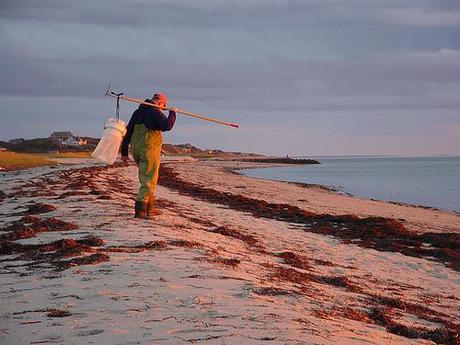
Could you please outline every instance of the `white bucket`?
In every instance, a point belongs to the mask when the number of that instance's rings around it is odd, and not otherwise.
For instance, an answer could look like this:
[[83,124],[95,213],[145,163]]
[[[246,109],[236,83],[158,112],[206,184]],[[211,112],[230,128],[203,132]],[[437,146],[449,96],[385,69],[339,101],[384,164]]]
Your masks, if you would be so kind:
[[117,157],[123,136],[126,134],[125,121],[109,118],[104,126],[105,131],[95,150],[91,155],[95,158],[110,165],[113,164]]

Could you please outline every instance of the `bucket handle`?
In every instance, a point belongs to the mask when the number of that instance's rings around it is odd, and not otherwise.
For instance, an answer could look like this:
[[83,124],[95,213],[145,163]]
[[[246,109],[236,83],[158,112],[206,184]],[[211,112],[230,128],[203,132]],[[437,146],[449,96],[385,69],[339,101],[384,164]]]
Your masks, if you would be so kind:
[[120,110],[120,97],[125,93],[115,93],[113,94],[117,97],[116,110],[116,119],[119,120],[120,116],[119,114]]
[[[125,93],[113,93],[114,97],[115,95],[117,99],[116,108],[116,120],[119,121],[120,119],[120,97]],[[104,129],[107,129],[106,124],[104,124]],[[109,87],[110,89],[110,84]]]

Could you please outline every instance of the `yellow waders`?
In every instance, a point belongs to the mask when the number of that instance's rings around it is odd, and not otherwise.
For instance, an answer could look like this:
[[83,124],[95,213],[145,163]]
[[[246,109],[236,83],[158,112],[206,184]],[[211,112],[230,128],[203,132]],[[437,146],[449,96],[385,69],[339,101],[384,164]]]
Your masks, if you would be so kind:
[[131,153],[137,165],[138,165],[140,186],[136,199],[136,201],[148,203],[150,197],[154,197],[155,188],[158,180],[162,145],[163,140],[161,130],[148,130],[144,124],[136,124],[134,130],[131,141]]

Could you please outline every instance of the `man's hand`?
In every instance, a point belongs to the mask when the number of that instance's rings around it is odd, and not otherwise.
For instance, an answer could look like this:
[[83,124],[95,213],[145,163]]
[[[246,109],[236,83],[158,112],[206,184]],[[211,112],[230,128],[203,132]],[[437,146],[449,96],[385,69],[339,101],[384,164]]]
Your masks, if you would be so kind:
[[128,165],[129,163],[129,157],[127,156],[121,156],[121,163],[124,165]]

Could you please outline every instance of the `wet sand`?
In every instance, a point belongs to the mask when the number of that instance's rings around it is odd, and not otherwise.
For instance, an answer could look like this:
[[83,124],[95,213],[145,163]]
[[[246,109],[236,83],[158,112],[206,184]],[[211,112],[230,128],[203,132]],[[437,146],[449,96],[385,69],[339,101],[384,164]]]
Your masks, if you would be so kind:
[[137,186],[137,171],[133,165],[108,167],[89,163],[6,173],[1,179],[0,271],[0,344],[88,344],[180,344],[184,343],[215,344],[383,344],[458,344],[460,311],[459,272],[460,216],[453,213],[348,197],[321,188],[248,178],[231,171],[261,164],[249,162],[169,160],[163,163],[157,194],[158,202],[163,214],[154,220],[134,220],[132,207]]

